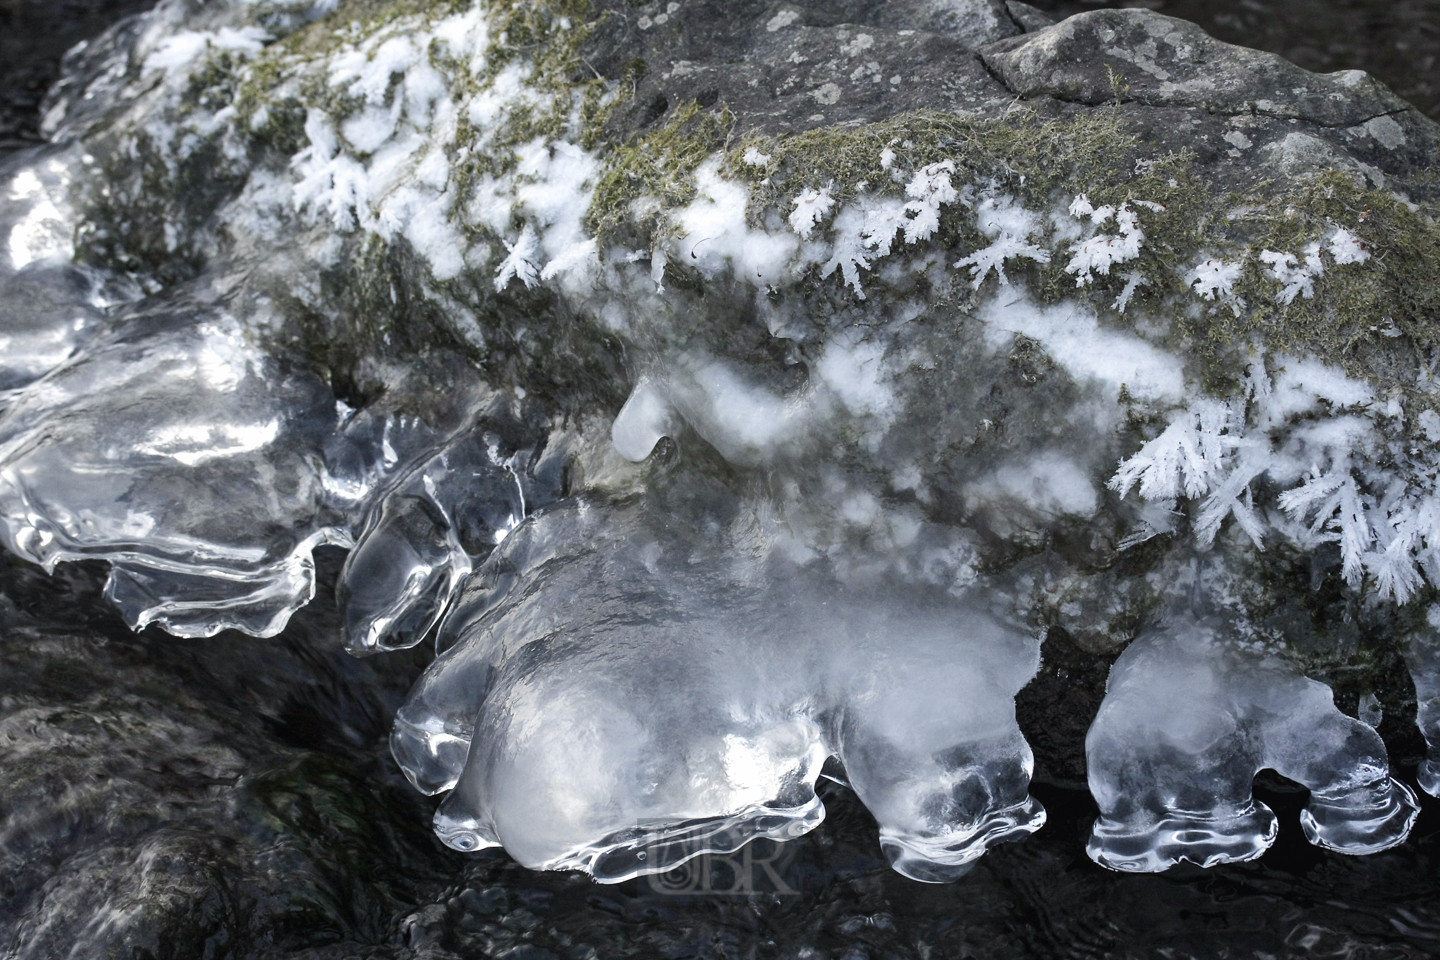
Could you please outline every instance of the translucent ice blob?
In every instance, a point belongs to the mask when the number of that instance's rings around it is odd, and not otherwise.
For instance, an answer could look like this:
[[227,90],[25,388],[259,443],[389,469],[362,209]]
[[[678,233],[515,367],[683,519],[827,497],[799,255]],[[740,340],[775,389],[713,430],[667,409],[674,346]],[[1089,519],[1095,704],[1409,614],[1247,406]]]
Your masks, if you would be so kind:
[[1329,688],[1300,674],[1289,662],[1226,639],[1210,622],[1183,620],[1135,640],[1112,667],[1104,701],[1085,741],[1090,787],[1101,811],[1088,845],[1089,856],[1108,868],[1134,872],[1160,872],[1183,860],[1204,866],[1255,859],[1274,842],[1277,827],[1274,813],[1251,795],[1256,772],[1267,767],[1310,788],[1311,798],[1300,818],[1307,840],[1323,848],[1356,855],[1377,852],[1404,842],[1419,811],[1412,791],[1390,777],[1385,745],[1371,727],[1338,711]]
[[450,792],[435,817],[436,830],[448,845],[464,851],[499,845],[530,868],[581,869],[608,883],[668,869],[700,853],[731,850],[752,837],[793,838],[816,826],[824,816],[813,786],[827,757],[839,757],[851,786],[879,821],[881,846],[895,870],[925,882],[955,879],[991,844],[1038,830],[1045,813],[1027,793],[1033,757],[1015,722],[1014,696],[1039,666],[1037,640],[991,619],[973,603],[879,585],[838,584],[816,571],[746,554],[721,531],[666,525],[637,507],[580,502],[537,514],[511,534],[481,566],[440,631],[447,648],[420,680],[397,717],[391,748],[410,779],[426,793]]
[[378,500],[342,572],[340,591],[348,647],[355,654],[413,646],[432,630],[475,560],[484,557],[525,515],[525,495],[511,461],[483,437],[465,434],[401,475],[388,494]]
[[320,542],[349,542],[345,502],[325,467],[326,447],[341,442],[335,398],[316,376],[292,370],[253,349],[237,328],[221,319],[196,323],[192,304],[171,314],[155,311],[28,386],[9,395],[0,416],[0,534],[10,550],[49,568],[64,560],[107,559],[113,565],[106,593],[136,629],[154,621],[179,636],[207,636],[229,627],[271,636],[314,594],[312,548]]
[[51,149],[23,155],[0,172],[0,391],[14,389],[35,380],[65,361],[102,326],[103,309],[117,300],[135,297],[134,285],[72,263],[75,217],[67,196],[77,163],[64,152]]
[[1418,766],[1417,777],[1420,787],[1432,796],[1440,796],[1440,607],[1432,607],[1429,612],[1429,619],[1432,630],[1414,638],[1405,656],[1415,686],[1417,705],[1417,724],[1428,745],[1428,757]]

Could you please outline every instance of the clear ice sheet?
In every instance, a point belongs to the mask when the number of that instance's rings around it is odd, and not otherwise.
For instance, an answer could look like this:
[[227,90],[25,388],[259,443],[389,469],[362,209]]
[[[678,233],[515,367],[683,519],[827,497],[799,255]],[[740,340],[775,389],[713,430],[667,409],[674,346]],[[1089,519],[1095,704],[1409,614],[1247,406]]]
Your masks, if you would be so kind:
[[480,569],[440,631],[447,649],[425,673],[398,714],[391,750],[414,784],[428,793],[450,791],[435,816],[437,834],[460,851],[500,845],[527,867],[584,869],[606,883],[664,870],[707,850],[730,849],[755,836],[789,839],[816,826],[824,816],[813,787],[827,757],[839,757],[851,786],[879,821],[881,848],[896,870],[917,880],[944,881],[960,876],[989,845],[1038,830],[1045,813],[1027,792],[1033,757],[1015,722],[1014,696],[1038,667],[1038,641],[991,618],[973,602],[882,585],[837,584],[817,571],[730,550],[724,536],[668,527],[636,506],[581,503],[538,513],[508,537]]
[[218,315],[196,323],[194,304],[143,315],[32,384],[5,396],[0,421],[0,536],[11,551],[50,568],[62,560],[105,559],[112,565],[106,593],[135,629],[154,622],[178,636],[207,636],[231,627],[260,636],[273,635],[314,593],[312,550],[318,543],[349,543],[347,500],[326,469],[327,449],[343,441],[335,399],[318,377],[291,370],[248,344],[242,330]]
[[1411,790],[1391,777],[1385,746],[1373,728],[1338,711],[1328,686],[1305,677],[1286,660],[1225,636],[1214,622],[1182,617],[1134,641],[1112,667],[1104,700],[1085,740],[1089,785],[1101,811],[1087,848],[1090,856],[1105,867],[1128,872],[1158,872],[1183,860],[1203,866],[1258,858],[1276,840],[1277,822],[1272,810],[1252,797],[1252,778],[1266,767],[1302,784],[1312,792],[1300,819],[1307,840],[1321,847],[1349,854],[1372,854],[1404,842],[1420,810]]

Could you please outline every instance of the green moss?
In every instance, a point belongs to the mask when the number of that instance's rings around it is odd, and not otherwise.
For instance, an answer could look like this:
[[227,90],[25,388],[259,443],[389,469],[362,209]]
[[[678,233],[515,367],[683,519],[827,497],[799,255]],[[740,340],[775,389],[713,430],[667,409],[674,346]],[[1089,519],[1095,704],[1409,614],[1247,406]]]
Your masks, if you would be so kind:
[[[1132,270],[1145,278],[1134,303],[1174,314],[1177,302],[1200,306],[1197,316],[1175,315],[1175,346],[1193,352],[1206,382],[1229,376],[1233,347],[1258,337],[1266,350],[1317,356],[1371,382],[1382,390],[1412,390],[1419,362],[1436,355],[1440,294],[1432,273],[1440,258],[1440,227],[1425,209],[1416,210],[1389,191],[1368,188],[1347,173],[1332,171],[1282,184],[1263,182],[1241,197],[1216,194],[1194,171],[1195,157],[1186,150],[1144,159],[1144,145],[1113,108],[1105,107],[1064,117],[1046,118],[1020,107],[997,119],[975,119],[922,111],[871,125],[823,128],[788,137],[748,137],[728,152],[725,173],[752,185],[751,220],[759,225],[768,214],[782,214],[799,189],[826,186],[841,203],[863,194],[902,196],[904,187],[880,163],[881,150],[894,150],[896,169],[909,170],[944,159],[956,162],[955,183],[993,183],[1032,210],[1051,209],[1082,192],[1096,205],[1131,202],[1147,235],[1139,258],[1080,292],[1061,255],[1048,264],[1016,264],[1034,293],[1049,302],[1083,296],[1114,322],[1124,322],[1110,306]],[[1267,274],[1257,256],[1264,249],[1298,253],[1339,224],[1354,229],[1375,255],[1365,264],[1334,266],[1315,282],[1316,296],[1283,305],[1276,300],[1281,285]],[[1183,276],[1209,252],[1244,261],[1246,270],[1236,291],[1248,305],[1237,318],[1228,305],[1198,302]],[[744,152],[751,147],[772,158],[763,171],[743,162]],[[943,241],[979,242],[945,220]],[[646,160],[663,172],[666,156],[656,154],[627,160],[630,165]],[[1138,199],[1162,205],[1163,211],[1133,206]],[[611,211],[624,206],[613,195],[606,200]],[[683,189],[671,183],[669,193],[684,197]]]
[[[1158,157],[1145,157],[1146,143],[1126,126],[1121,114],[1112,106],[1049,118],[1030,108],[1016,106],[998,118],[971,118],[933,111],[910,112],[877,124],[823,128],[788,137],[748,137],[728,153],[725,173],[752,183],[751,218],[758,225],[770,214],[783,214],[791,197],[802,188],[825,186],[843,203],[862,194],[903,197],[905,179],[896,180],[879,159],[883,150],[894,151],[894,169],[911,170],[945,159],[956,163],[955,184],[993,184],[1034,211],[1063,207],[1078,194],[1087,194],[1096,206],[1142,200],[1164,206],[1163,213],[1135,206],[1147,237],[1139,259],[1108,276],[1098,275],[1084,293],[1077,293],[1076,278],[1063,270],[1068,259],[1057,256],[1050,264],[1016,263],[1006,268],[1024,275],[1031,291],[1048,302],[1088,295],[1102,311],[1112,303],[1131,271],[1138,271],[1146,280],[1135,300],[1140,303],[1183,293],[1182,276],[1213,213],[1214,199],[1193,171],[1194,155],[1184,150]],[[942,217],[942,241],[966,250],[987,243],[964,218]],[[772,158],[763,172],[743,162],[744,153],[751,147]]]
[[75,238],[77,260],[133,276],[147,286],[156,283],[168,287],[190,280],[203,268],[204,257],[196,242],[212,212],[235,195],[245,181],[226,160],[217,137],[210,137],[178,157],[172,144],[158,142],[144,130],[95,152],[104,157],[100,176],[89,183],[81,201],[82,213]]
[[306,105],[298,96],[284,92],[291,74],[284,57],[263,53],[243,70],[234,98],[237,129],[248,131],[258,146],[288,157],[302,150],[307,142],[304,132]]
[[[693,100],[678,106],[664,125],[647,134],[635,136],[609,153],[586,218],[586,226],[600,241],[602,248],[615,241],[624,228],[634,233],[633,239],[643,246],[648,244],[655,230],[661,226],[666,212],[687,204],[696,195],[695,172],[699,165],[726,142],[734,125],[734,115],[723,104],[718,110],[706,110]],[[637,210],[635,204],[643,199],[655,201],[647,210]]]
[[[1215,341],[1258,332],[1272,350],[1317,356],[1377,385],[1384,393],[1393,388],[1414,390],[1416,373],[1440,348],[1440,284],[1436,284],[1435,265],[1440,263],[1440,224],[1422,210],[1414,210],[1391,192],[1364,186],[1348,173],[1329,171],[1288,185],[1284,190],[1260,187],[1234,205],[1237,211],[1226,226],[1248,242],[1247,268],[1237,290],[1252,306],[1240,319],[1217,314],[1203,332]],[[1257,255],[1264,249],[1297,253],[1338,225],[1353,230],[1371,251],[1371,258],[1362,264],[1331,266],[1315,282],[1314,298],[1299,297],[1287,306],[1275,301],[1281,285],[1265,273]]]
[[[349,0],[332,13],[268,46],[245,67],[233,98],[237,116],[259,144],[290,154],[304,147],[303,118],[308,107],[318,107],[337,117],[346,117],[362,106],[362,101],[330,88],[323,72],[313,69],[346,44],[359,44],[395,27],[396,32],[408,31],[413,25],[429,26],[446,17],[466,11],[472,0]],[[257,125],[252,123],[263,107],[267,122]]]
[[[956,162],[956,183],[994,182],[1033,206],[1045,206],[1051,194],[1062,187],[1076,191],[1097,190],[1114,181],[1116,170],[1124,170],[1126,158],[1139,152],[1139,138],[1125,130],[1118,114],[1108,109],[1084,112],[1073,117],[1043,118],[1034,110],[1019,105],[997,119],[974,118],[927,110],[906,113],[876,124],[822,128],[787,137],[747,136],[727,157],[726,175],[752,181],[755,188],[753,213],[778,204],[800,189],[830,185],[832,195],[843,202],[863,193],[903,195],[904,183],[895,181],[879,159],[887,147],[895,153],[895,168],[913,169],[945,159]],[[769,170],[762,174],[743,162],[743,154],[751,146],[772,158]]]
[[235,51],[225,50],[216,50],[207,55],[199,68],[189,76],[187,86],[181,100],[183,110],[201,110],[217,112],[233,103],[237,94],[245,59]]

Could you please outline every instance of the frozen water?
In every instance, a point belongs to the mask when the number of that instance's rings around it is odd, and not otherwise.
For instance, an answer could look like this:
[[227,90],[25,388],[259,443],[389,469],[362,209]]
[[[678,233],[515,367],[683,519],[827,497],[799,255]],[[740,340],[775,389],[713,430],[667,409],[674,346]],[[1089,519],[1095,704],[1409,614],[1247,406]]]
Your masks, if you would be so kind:
[[1130,872],[1159,872],[1183,860],[1204,866],[1255,859],[1275,841],[1275,814],[1252,797],[1252,779],[1266,767],[1309,787],[1312,796],[1300,819],[1307,839],[1318,846],[1350,854],[1374,853],[1404,842],[1420,809],[1409,789],[1390,777],[1385,746],[1371,727],[1338,711],[1329,687],[1305,677],[1285,660],[1223,637],[1214,623],[1185,618],[1132,642],[1112,668],[1103,703],[1086,739],[1089,786],[1101,810],[1087,850],[1103,866]]
[[1417,777],[1421,787],[1432,796],[1440,796],[1440,607],[1431,607],[1429,613],[1430,631],[1418,635],[1413,639],[1406,658],[1415,687],[1417,706],[1417,723],[1429,748],[1427,757],[1419,766]]
[[112,561],[107,594],[136,629],[154,621],[180,636],[204,636],[231,626],[258,635],[273,635],[313,593],[312,547],[323,542],[348,543],[346,504],[333,495],[324,460],[338,433],[335,399],[317,378],[289,370],[247,345],[240,331],[221,316],[195,323],[196,304],[138,316],[119,332],[8,398],[0,420],[0,534],[11,551],[50,568],[60,561],[91,558]]
[[73,159],[53,150],[22,157],[0,176],[0,319],[0,391],[11,390],[37,379],[64,362],[101,327],[104,307],[117,299],[128,299],[136,294],[125,284],[108,283],[98,273],[79,268],[72,262],[74,221],[68,195]]
[[[494,5],[337,5],[331,0],[170,1],[73,56],[45,123],[58,140],[0,171],[0,535],[13,552],[43,564],[93,557],[112,563],[109,594],[130,622],[197,637],[228,628],[273,635],[314,590],[311,551],[321,543],[352,547],[338,586],[349,650],[360,655],[437,639],[442,653],[398,718],[393,747],[413,782],[446,798],[436,826],[456,848],[502,844],[524,863],[622,879],[757,836],[790,837],[820,822],[813,782],[830,757],[880,821],[882,847],[900,872],[924,880],[953,879],[990,844],[1035,830],[1044,814],[1026,794],[1031,755],[1015,724],[1013,696],[1036,668],[1035,634],[1050,624],[1114,651],[1170,603],[1196,546],[1228,573],[1223,615],[1254,648],[1218,639],[1218,626],[1186,620],[1146,633],[1121,657],[1091,739],[1099,860],[1128,870],[1256,856],[1273,837],[1273,817],[1249,795],[1254,770],[1270,765],[1314,790],[1305,828],[1317,843],[1352,853],[1399,842],[1414,807],[1388,776],[1379,740],[1276,654],[1286,637],[1246,616],[1291,598],[1295,571],[1315,569],[1367,615],[1411,602],[1440,583],[1440,415],[1428,408],[1433,371],[1394,397],[1314,356],[1288,357],[1260,338],[1237,347],[1233,384],[1198,362],[1189,329],[1264,306],[1317,304],[1386,263],[1373,221],[1313,224],[1284,251],[1214,235],[1205,247],[1169,248],[1188,215],[1140,195],[1095,205],[1073,185],[1037,198],[1020,169],[986,171],[965,137],[874,142],[880,175],[807,181],[785,136],[680,164],[678,191],[626,200],[617,231],[598,231],[587,215],[618,154],[585,147],[585,121],[623,103],[624,84],[600,82],[570,103],[543,77],[542,41],[511,49]],[[1424,636],[1410,650],[1423,729],[1436,744],[1440,657]],[[277,41],[327,14],[303,44]],[[536,35],[575,36],[563,17]]]
[[386,495],[379,497],[341,573],[340,594],[349,649],[356,654],[412,646],[429,634],[475,561],[487,555],[526,514],[524,492],[510,460],[500,456],[497,437],[487,443],[480,424],[400,476]]
[[73,354],[80,343],[100,324],[102,313],[92,302],[93,286],[90,279],[70,265],[35,264],[0,278],[0,391],[17,388],[35,380],[59,365]]
[[973,601],[852,584],[844,588],[813,570],[743,556],[724,533],[705,535],[650,517],[639,507],[584,502],[537,515],[509,536],[485,565],[441,631],[449,647],[422,678],[398,715],[391,748],[413,782],[427,792],[451,791],[435,816],[437,833],[461,851],[500,844],[527,867],[584,869],[605,882],[666,870],[693,855],[756,836],[790,839],[816,826],[824,816],[813,787],[827,756],[839,757],[851,786],[879,821],[881,847],[896,870],[918,880],[943,881],[960,876],[989,845],[1038,830],[1044,811],[1027,793],[1032,756],[1015,722],[1013,697],[1038,666],[1036,640],[987,616]]

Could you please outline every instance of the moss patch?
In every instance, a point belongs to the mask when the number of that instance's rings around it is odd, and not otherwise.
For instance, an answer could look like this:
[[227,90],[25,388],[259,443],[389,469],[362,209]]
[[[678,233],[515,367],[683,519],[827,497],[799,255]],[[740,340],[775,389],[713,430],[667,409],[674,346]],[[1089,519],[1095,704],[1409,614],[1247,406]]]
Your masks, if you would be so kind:
[[[1270,349],[1315,355],[1375,384],[1383,393],[1395,388],[1412,393],[1419,368],[1428,367],[1440,350],[1440,283],[1436,283],[1435,268],[1440,262],[1440,225],[1422,210],[1415,210],[1388,191],[1365,187],[1349,174],[1329,170],[1267,195],[1264,187],[1232,204],[1239,211],[1223,226],[1249,240],[1245,273],[1236,290],[1251,303],[1251,312],[1231,322],[1216,314],[1202,331],[1211,341],[1223,341],[1253,332],[1261,334]],[[1373,254],[1365,263],[1329,267],[1315,282],[1314,298],[1299,297],[1285,306],[1275,300],[1280,284],[1264,272],[1257,256],[1262,249],[1297,252],[1338,225],[1354,231]]]
[[[998,119],[974,118],[927,110],[903,114],[876,124],[822,128],[787,137],[748,137],[727,156],[726,175],[751,181],[754,188],[752,213],[780,204],[799,189],[831,185],[831,194],[842,203],[864,193],[903,196],[904,181],[897,182],[881,164],[880,155],[887,148],[895,153],[894,167],[906,171],[948,158],[956,163],[955,183],[995,182],[1036,209],[1046,206],[1052,194],[1063,187],[1078,192],[1102,189],[1142,146],[1137,136],[1126,131],[1118,113],[1110,109],[1088,111],[1072,117],[1047,118],[1027,107],[1017,106]],[[768,170],[760,175],[741,159],[751,146],[772,159]]]
[[639,246],[647,246],[666,213],[688,203],[696,194],[694,175],[700,164],[726,142],[734,125],[734,116],[723,104],[718,110],[706,110],[693,100],[678,107],[664,125],[649,134],[635,136],[609,153],[586,218],[586,226],[600,241],[602,248],[619,238],[624,227]]
[[[1084,296],[1111,322],[1124,322],[1111,305],[1132,270],[1145,278],[1133,301],[1140,309],[1172,314],[1175,346],[1194,355],[1206,383],[1226,378],[1234,346],[1259,338],[1267,350],[1316,356],[1374,384],[1383,393],[1395,388],[1413,393],[1417,369],[1440,355],[1440,288],[1432,273],[1440,258],[1440,229],[1433,211],[1410,206],[1389,191],[1367,187],[1350,174],[1335,170],[1281,183],[1264,181],[1242,196],[1214,193],[1196,171],[1196,157],[1186,150],[1146,159],[1145,146],[1111,106],[1062,117],[1043,117],[1029,108],[1016,108],[997,119],[976,119],[923,111],[860,127],[831,127],[788,137],[749,137],[727,152],[725,174],[752,184],[751,222],[787,212],[790,199],[803,188],[826,186],[841,203],[863,194],[903,196],[904,183],[880,165],[881,151],[894,151],[896,169],[911,170],[944,159],[956,162],[955,184],[991,182],[1033,210],[1049,210],[1084,192],[1095,205],[1131,202],[1146,233],[1140,256],[1079,291],[1062,254],[1047,264],[1012,262],[1006,269],[1025,276],[1029,289],[1047,303]],[[1267,273],[1258,253],[1266,249],[1297,254],[1339,225],[1355,231],[1374,255],[1365,264],[1332,265],[1315,283],[1315,297],[1278,302],[1281,284]],[[1210,253],[1245,263],[1236,292],[1247,304],[1237,317],[1228,304],[1200,301],[1184,282],[1185,274]],[[961,249],[984,241],[945,216],[939,242],[960,241]],[[663,177],[667,155],[657,153],[628,158],[629,165],[648,160]],[[743,162],[744,153],[751,147],[771,158],[764,171]],[[1198,306],[1194,315],[1176,314],[1176,303]],[[1133,205],[1138,199],[1161,205],[1163,212]],[[611,210],[620,207],[615,196],[606,196]]]

